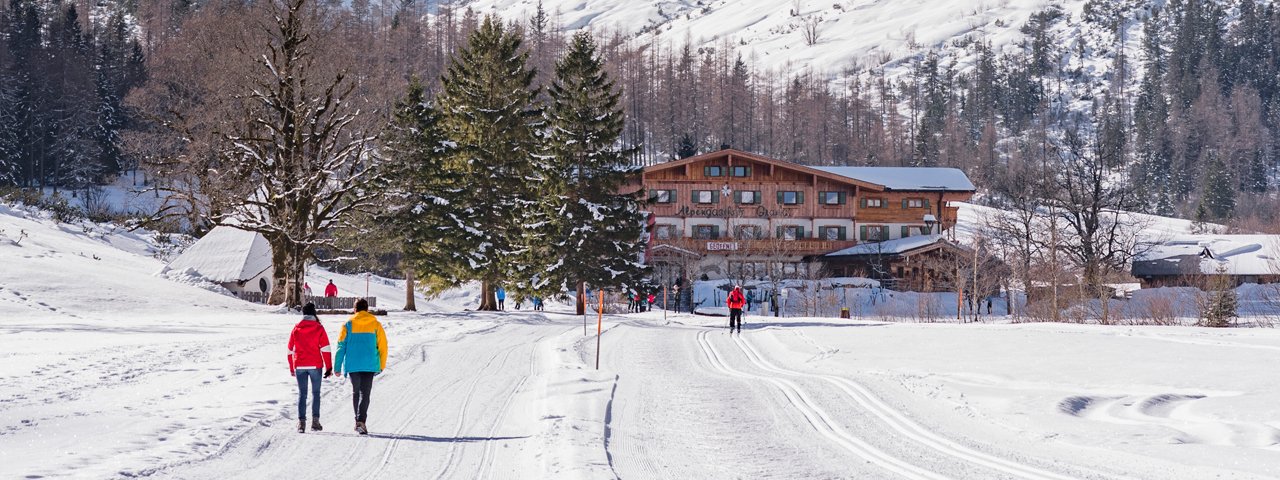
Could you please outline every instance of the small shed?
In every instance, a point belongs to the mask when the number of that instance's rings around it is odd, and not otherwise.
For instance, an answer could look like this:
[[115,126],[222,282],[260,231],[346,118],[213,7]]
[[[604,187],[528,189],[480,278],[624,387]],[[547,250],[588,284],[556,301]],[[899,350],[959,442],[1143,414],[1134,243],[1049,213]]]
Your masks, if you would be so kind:
[[226,225],[216,227],[189,247],[167,266],[172,270],[190,270],[206,279],[219,284],[241,297],[266,295],[271,291],[272,263],[272,249],[263,235]]
[[1133,260],[1132,275],[1140,280],[1143,288],[1174,286],[1203,287],[1208,280],[1225,276],[1233,287],[1248,283],[1280,283],[1280,235],[1179,235],[1171,238],[1140,243],[1140,251]]

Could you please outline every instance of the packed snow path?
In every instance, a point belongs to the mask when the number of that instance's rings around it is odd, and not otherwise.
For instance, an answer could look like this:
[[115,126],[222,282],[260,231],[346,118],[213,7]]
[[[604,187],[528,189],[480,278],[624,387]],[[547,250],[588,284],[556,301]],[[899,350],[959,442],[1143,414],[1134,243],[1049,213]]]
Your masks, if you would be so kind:
[[[0,376],[0,404],[6,406],[0,438],[3,478],[307,478],[848,478],[985,479],[1274,478],[1280,463],[1276,380],[1255,373],[1280,361],[1280,337],[1275,330],[1136,329],[1063,325],[927,325],[749,317],[743,334],[729,335],[721,318],[648,314],[605,316],[601,368],[595,371],[594,317],[586,336],[579,316],[525,312],[404,314],[384,317],[392,350],[387,371],[375,379],[367,437],[353,433],[348,381],[327,379],[321,409],[325,432],[295,433],[296,389],[283,361],[284,337],[295,319],[289,315],[229,312],[177,320],[148,318],[5,323],[5,333],[63,339],[67,355],[43,355],[33,344],[9,344],[10,371],[36,364],[32,374]],[[345,318],[321,316],[332,335]],[[1185,368],[1171,372],[1167,358],[1179,358]],[[1197,366],[1227,361],[1230,369]]]

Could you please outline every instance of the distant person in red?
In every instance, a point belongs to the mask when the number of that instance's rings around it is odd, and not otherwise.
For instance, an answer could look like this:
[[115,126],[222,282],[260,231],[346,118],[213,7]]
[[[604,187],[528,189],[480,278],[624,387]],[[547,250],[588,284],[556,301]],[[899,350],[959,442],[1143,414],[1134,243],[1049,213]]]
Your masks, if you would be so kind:
[[742,314],[742,310],[745,303],[745,299],[740,286],[735,286],[728,296],[726,302],[730,312],[730,333],[736,332],[741,333]]
[[312,431],[321,431],[322,427],[319,421],[320,407],[321,373],[323,368],[323,378],[329,378],[332,374],[333,361],[329,339],[326,331],[316,315],[316,308],[314,304],[308,303],[302,308],[303,318],[293,329],[288,341],[288,360],[291,373],[296,378],[299,392],[298,403],[298,433],[304,433],[306,424],[307,388],[310,383],[312,406]]
[[338,289],[331,279],[328,284],[325,288],[325,297],[338,297]]

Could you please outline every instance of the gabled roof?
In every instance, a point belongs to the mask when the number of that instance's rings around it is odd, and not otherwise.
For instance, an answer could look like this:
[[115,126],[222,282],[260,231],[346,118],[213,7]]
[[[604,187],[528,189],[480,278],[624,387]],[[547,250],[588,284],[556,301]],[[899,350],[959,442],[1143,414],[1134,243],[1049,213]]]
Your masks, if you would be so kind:
[[724,149],[717,151],[646,167],[645,172],[658,171],[713,159],[729,157],[743,158],[752,161],[766,163],[841,182],[854,184],[873,191],[895,190],[918,191],[954,191],[975,192],[976,188],[964,172],[955,168],[931,167],[861,167],[839,166],[809,166],[788,162],[734,149]]
[[1132,273],[1136,276],[1192,275],[1199,274],[1256,275],[1280,275],[1280,235],[1179,235],[1162,241],[1145,243],[1145,250],[1138,253],[1134,259]]
[[645,168],[644,172],[651,172],[673,168],[713,159],[729,157],[737,157],[757,162],[766,163],[839,182],[854,184],[860,187],[875,191],[882,191],[886,188],[880,184],[860,179],[848,177],[824,171],[817,168],[784,161],[730,148],[654,165]]
[[862,167],[840,166],[820,166],[813,168],[837,175],[857,179],[882,185],[891,190],[926,191],[976,191],[976,188],[963,171],[955,168],[925,167]]
[[921,235],[887,241],[862,243],[851,247],[826,254],[827,257],[848,256],[893,255],[900,255],[947,243],[943,235],[936,234],[932,235]]
[[266,239],[261,234],[238,229],[234,227],[222,225],[213,229],[188,248],[167,266],[173,270],[184,270],[189,268],[210,281],[221,283],[237,282],[251,279],[266,271],[272,267],[272,250]]

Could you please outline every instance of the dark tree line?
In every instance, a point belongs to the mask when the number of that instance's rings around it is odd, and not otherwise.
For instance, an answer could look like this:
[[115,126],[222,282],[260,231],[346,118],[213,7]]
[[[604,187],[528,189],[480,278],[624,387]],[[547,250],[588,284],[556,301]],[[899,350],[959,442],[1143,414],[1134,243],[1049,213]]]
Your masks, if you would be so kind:
[[98,12],[105,15],[102,21],[88,22],[74,3],[30,0],[9,0],[0,13],[0,185],[77,189],[103,182],[134,164],[122,149],[121,132],[130,126],[131,114],[123,105],[125,95],[145,80],[143,48],[130,31],[122,9],[104,7]]

